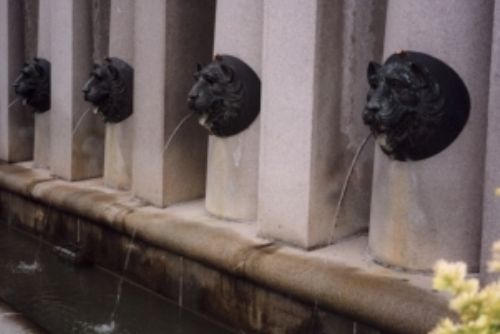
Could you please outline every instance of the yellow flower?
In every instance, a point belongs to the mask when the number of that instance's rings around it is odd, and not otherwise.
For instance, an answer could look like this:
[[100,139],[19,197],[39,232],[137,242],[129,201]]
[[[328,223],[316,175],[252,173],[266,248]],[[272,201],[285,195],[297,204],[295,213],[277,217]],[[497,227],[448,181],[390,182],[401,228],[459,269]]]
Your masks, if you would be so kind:
[[479,316],[482,309],[482,300],[480,296],[475,292],[464,292],[466,293],[461,293],[456,297],[450,301],[450,309],[451,309],[459,314],[462,321],[471,321],[475,319]]
[[465,264],[460,262],[454,263],[449,263],[443,260],[439,260],[434,267],[434,274],[433,285],[434,289],[441,291],[448,291],[454,294],[458,293],[460,290],[460,288],[463,284],[467,269]]
[[446,318],[440,322],[436,328],[432,330],[429,334],[450,334],[457,333],[457,328],[449,318]]
[[493,245],[492,248],[493,257],[491,261],[488,264],[488,270],[491,272],[500,272],[500,241],[496,241]]
[[[453,296],[449,304],[450,308],[458,314],[460,321],[454,324],[450,319],[443,319],[429,334],[500,334],[500,280],[486,285],[481,291],[478,280],[474,278],[466,279],[467,266],[463,263],[450,263],[443,261],[438,261],[434,268],[435,274],[433,282],[434,289],[451,292]],[[493,254],[493,259],[489,264],[490,270],[500,272],[500,242],[495,242],[492,248]]]

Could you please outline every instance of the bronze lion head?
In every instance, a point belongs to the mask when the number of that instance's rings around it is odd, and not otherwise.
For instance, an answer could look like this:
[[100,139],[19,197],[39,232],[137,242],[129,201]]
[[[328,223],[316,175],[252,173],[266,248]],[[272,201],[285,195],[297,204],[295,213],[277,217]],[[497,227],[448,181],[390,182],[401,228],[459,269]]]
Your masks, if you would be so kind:
[[101,115],[105,122],[117,123],[122,121],[129,117],[132,113],[133,101],[132,97],[133,79],[133,71],[131,67],[121,59],[112,57],[114,58],[106,58],[103,64],[99,65],[94,65],[94,69],[91,73],[90,78],[85,84],[82,90],[86,101],[91,102],[95,107],[95,112]]
[[436,58],[417,52],[405,51],[393,55],[382,65],[371,62],[368,67],[367,74],[370,89],[368,93],[366,106],[362,116],[364,123],[368,125],[380,144],[382,150],[391,158],[397,160],[417,160],[426,158],[438,153],[452,143],[464,127],[467,120],[470,106],[468,92],[463,82],[451,68]]
[[47,60],[40,58],[34,58],[33,62],[29,64],[25,64],[20,74],[16,79],[13,85],[14,87],[15,93],[23,98],[25,103],[33,107],[34,112],[44,112],[50,109],[51,102],[50,97],[50,64]]
[[188,106],[198,117],[199,123],[208,130],[210,134],[222,137],[234,135],[246,129],[258,115],[260,108],[260,80],[250,67],[240,60],[233,56],[215,56],[214,61],[203,67],[199,65],[194,76],[196,81],[188,95]]

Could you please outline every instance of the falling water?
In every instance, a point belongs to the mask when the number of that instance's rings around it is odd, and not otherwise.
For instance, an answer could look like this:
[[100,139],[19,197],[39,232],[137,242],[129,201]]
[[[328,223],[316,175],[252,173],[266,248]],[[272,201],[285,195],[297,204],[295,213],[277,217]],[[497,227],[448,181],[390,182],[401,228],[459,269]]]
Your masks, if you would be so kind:
[[86,110],[79,119],[74,128],[72,132],[72,137],[74,136],[81,123],[84,118],[88,113],[91,109],[92,108],[90,108]]
[[115,318],[120,302],[121,298],[123,285],[124,281],[124,275],[128,267],[130,260],[131,253],[133,248],[137,229],[134,229],[132,235],[131,240],[128,245],[124,263],[121,274],[120,279],[118,283],[116,297],[114,306],[112,312],[110,316],[110,321],[107,323],[97,325],[93,327],[96,333],[113,333],[116,327]]
[[361,143],[356,151],[351,163],[344,181],[338,201],[336,207],[333,220],[333,224],[330,235],[329,239],[329,243],[331,243],[334,235],[335,228],[337,224],[339,215],[340,215],[340,210],[347,191],[350,179],[356,163],[363,149],[370,138],[371,138],[372,134],[370,133]]
[[172,140],[177,132],[179,131],[182,126],[182,125],[195,113],[191,112],[182,119],[174,129],[166,142],[162,151],[163,154],[166,151],[170,145]]
[[77,230],[76,239],[76,243],[79,247],[80,244],[81,236],[81,227],[80,218],[77,218]]
[[9,104],[7,109],[9,109],[15,104],[20,101],[20,98],[17,98]]
[[181,307],[183,307],[183,285],[184,270],[183,257],[180,258],[180,263],[181,273],[179,281],[179,290],[178,305]]

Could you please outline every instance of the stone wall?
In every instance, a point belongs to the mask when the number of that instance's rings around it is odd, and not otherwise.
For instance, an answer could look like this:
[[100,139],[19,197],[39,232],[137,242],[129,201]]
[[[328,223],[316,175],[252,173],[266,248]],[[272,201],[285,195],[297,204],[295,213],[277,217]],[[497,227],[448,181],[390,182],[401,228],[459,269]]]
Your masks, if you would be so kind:
[[[201,198],[207,212],[228,224],[249,224],[259,237],[309,250],[368,234],[368,254],[375,263],[419,273],[429,273],[436,259],[463,260],[486,280],[485,264],[493,241],[500,238],[500,199],[494,196],[494,189],[500,186],[500,170],[497,157],[499,51],[500,45],[500,0],[434,0],[410,1],[388,0],[152,0],[148,1],[102,0],[0,0],[0,159],[9,162],[34,160],[35,167],[47,170],[53,176],[71,181],[103,177],[104,183],[162,209]],[[400,49],[424,52],[442,59],[460,74],[468,88],[471,101],[470,117],[463,132],[449,147],[435,156],[420,161],[400,162],[388,159],[373,141],[369,141],[353,170],[341,207],[337,207],[351,162],[368,131],[361,119],[367,92],[366,68],[370,59],[380,62]],[[215,53],[233,55],[245,61],[261,78],[261,108],[259,117],[243,132],[225,139],[207,135],[192,116],[164,150],[173,130],[189,112],[186,101],[197,63],[208,64]],[[83,100],[82,89],[94,62],[102,63],[105,56],[124,58],[134,69],[133,115],[120,124],[105,124],[89,111],[93,106]],[[25,59],[35,54],[52,62],[52,110],[33,116],[29,108],[15,102],[12,84]]]

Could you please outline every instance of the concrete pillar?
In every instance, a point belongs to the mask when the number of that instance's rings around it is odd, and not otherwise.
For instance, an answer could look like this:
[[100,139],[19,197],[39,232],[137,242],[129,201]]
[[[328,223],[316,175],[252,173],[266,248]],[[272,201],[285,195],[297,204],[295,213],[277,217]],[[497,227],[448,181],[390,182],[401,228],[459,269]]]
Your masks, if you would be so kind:
[[470,1],[466,0],[444,1],[423,0],[419,1],[401,1],[389,0],[384,53],[386,57],[400,49],[420,51],[434,56],[449,64],[461,76],[469,90],[471,102],[470,116],[464,130],[452,144],[442,152],[427,159],[414,162],[403,162],[391,161],[377,147],[375,157],[369,243],[372,255],[378,262],[415,270],[430,270],[437,259],[466,261],[472,271],[478,271],[481,232],[482,200],[486,123],[492,23],[493,1]]
[[[93,60],[100,63],[109,54],[110,40],[110,22],[111,0],[92,0],[92,31],[93,53]],[[133,15],[131,12],[126,15]],[[125,4],[127,2],[121,1]]]
[[495,196],[495,188],[500,188],[500,169],[498,168],[500,161],[500,115],[498,111],[500,110],[500,5],[500,1],[495,1],[494,16],[492,46],[490,76],[487,137],[486,152],[486,160],[484,184],[484,193],[481,253],[481,269],[482,279],[489,280],[497,279],[498,274],[490,275],[487,271],[487,264],[491,257],[491,249],[492,245],[495,241],[500,240],[500,226],[498,225],[500,221],[500,196]]
[[263,94],[259,191],[259,229],[262,236],[291,243],[306,248],[327,244],[346,236],[367,228],[369,209],[373,147],[366,147],[355,167],[337,219],[334,218],[344,180],[356,151],[369,132],[362,124],[361,117],[368,86],[364,79],[368,60],[381,58],[385,11],[385,1],[338,1],[318,0],[305,2],[298,0],[265,1],[263,80]]
[[[128,118],[120,123],[114,124],[110,123],[106,125],[105,148],[104,181],[108,186],[119,189],[130,189],[131,185],[132,169],[132,153],[134,128],[133,127],[134,113]],[[111,0],[110,36],[109,55],[123,60],[133,67],[133,63],[134,45],[133,41],[134,31],[134,0]]]
[[135,81],[134,94],[133,190],[136,195],[158,206],[162,206],[203,196],[204,192],[206,157],[206,133],[197,123],[194,117],[181,128],[165,152],[164,147],[168,138],[181,119],[189,113],[187,105],[187,95],[194,81],[193,76],[197,62],[206,63],[211,60],[215,1],[183,0],[151,0],[149,1],[135,1],[135,16],[134,69]]
[[9,162],[14,162],[28,160],[32,159],[33,149],[33,116],[29,108],[22,105],[20,99],[17,103],[11,104],[17,99],[12,85],[19,74],[25,60],[24,57],[24,19],[23,2],[16,0],[1,0],[0,3],[0,159]]
[[23,0],[24,20],[24,44],[25,42],[24,55],[26,60],[30,60],[37,56],[37,51],[38,28],[39,6],[39,0]]
[[[259,141],[260,122],[259,117],[244,131],[231,137],[221,138],[210,136],[208,158],[206,192],[206,208],[211,214],[224,218],[234,220],[256,220],[257,216]],[[228,54],[239,58],[245,62],[260,76],[261,71],[263,15],[263,0],[218,0],[217,4],[214,54]]]
[[[51,111],[49,110],[43,113],[38,113],[34,115],[35,119],[34,144],[34,163],[36,167],[45,168],[49,168],[50,164],[50,127]],[[38,50],[37,55],[51,62],[50,52],[51,48],[51,38],[50,34],[51,24],[51,7],[50,0],[39,0],[38,40]]]
[[104,128],[102,121],[92,115],[89,111],[92,106],[84,101],[81,90],[92,68],[92,27],[91,2],[84,0],[51,0],[51,17],[52,103],[50,114],[51,139],[50,166],[53,174],[68,180],[76,180],[94,177],[102,175],[104,151]]

